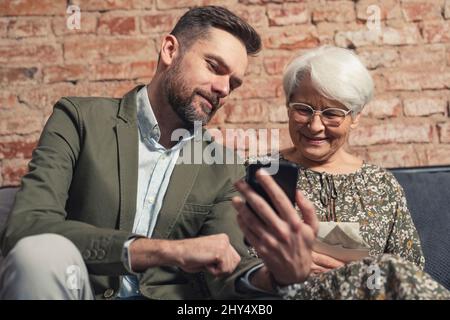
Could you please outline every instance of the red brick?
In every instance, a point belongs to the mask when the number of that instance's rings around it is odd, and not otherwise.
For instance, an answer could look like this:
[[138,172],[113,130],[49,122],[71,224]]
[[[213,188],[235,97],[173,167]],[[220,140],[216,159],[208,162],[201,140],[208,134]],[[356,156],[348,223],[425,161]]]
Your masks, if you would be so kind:
[[46,18],[20,18],[11,20],[8,26],[8,37],[11,38],[33,37],[36,36],[50,36],[52,33],[51,27],[50,20]]
[[353,146],[361,146],[394,143],[427,143],[432,141],[432,136],[433,130],[430,124],[423,123],[419,124],[397,123],[393,123],[365,125],[362,122],[360,126],[359,126],[350,133],[349,144]]
[[304,26],[306,27],[298,28],[285,27],[277,28],[270,28],[268,31],[261,34],[263,43],[263,47],[270,49],[284,49],[291,50],[303,48],[311,48],[316,47],[319,43],[317,32],[314,26]]
[[353,31],[352,30],[348,31],[338,31],[335,35],[334,39],[337,46],[342,47],[349,47],[351,46],[360,48],[359,47],[371,45],[377,46],[382,43],[382,32],[375,32],[370,30],[366,28],[361,28],[361,29]]
[[227,114],[226,123],[254,123],[267,122],[268,104],[263,100],[236,100],[234,101],[229,101],[225,107],[225,111]]
[[89,82],[81,83],[75,87],[77,91],[81,91],[87,96],[94,96],[111,97],[120,98],[132,89],[138,84],[134,81],[122,80],[124,81],[107,81]]
[[21,178],[29,171],[27,166],[30,159],[5,159],[2,163],[2,174],[3,182],[2,182],[4,186],[16,186],[20,185]]
[[61,97],[68,96],[91,96],[114,97],[121,97],[136,86],[136,82],[132,81],[104,81],[90,82],[80,81],[75,85],[67,82],[44,85],[31,87],[27,90],[19,93],[20,101],[22,101],[31,107],[41,110],[41,113],[47,116],[52,112],[53,106]]
[[364,108],[362,112],[362,116],[366,117],[379,118],[384,118],[395,117],[401,114],[402,107],[400,98],[395,97],[391,97],[377,97],[368,104]]
[[0,63],[19,63],[23,62],[29,64],[38,62],[44,64],[54,63],[62,60],[62,53],[61,46],[57,44],[46,44],[41,42],[29,43],[31,42],[13,41],[9,41],[7,42],[3,42],[0,48]]
[[286,105],[284,101],[274,100],[269,102],[269,121],[273,123],[284,123],[288,122],[288,111]]
[[178,8],[185,8],[198,6],[209,5],[225,6],[226,7],[230,4],[229,0],[156,0],[156,7],[159,9],[164,10]]
[[305,3],[289,3],[281,5],[267,5],[267,13],[269,20],[269,26],[279,26],[288,25],[303,24],[309,22],[310,18],[310,14],[307,7]]
[[28,106],[35,109],[39,110],[44,116],[48,116],[51,112],[55,103],[63,96],[85,95],[75,91],[75,86],[70,83],[56,83],[58,84],[44,85],[28,86],[27,90],[23,90],[18,92],[19,100]]
[[0,38],[6,38],[7,34],[7,30],[9,22],[9,20],[4,18],[0,18]]
[[397,45],[416,44],[421,42],[421,36],[417,25],[413,24],[408,24],[410,25],[405,25],[397,28],[387,27],[382,27],[382,40],[384,44],[391,45]]
[[447,55],[446,53],[447,59],[446,59],[447,61],[447,65],[450,66],[450,46],[448,46],[447,51]]
[[426,116],[434,114],[441,114],[445,115],[447,110],[447,100],[443,98],[419,97],[408,99],[404,99],[403,103],[404,105],[404,109],[405,115],[410,116]]
[[213,117],[208,124],[208,128],[213,127],[220,125],[223,125],[227,116],[225,109],[226,105],[225,105],[220,109],[219,109]]
[[0,117],[2,120],[0,123],[0,135],[5,135],[13,133],[18,134],[28,134],[41,131],[42,129],[42,115],[38,111],[23,107],[19,109],[5,109],[7,110],[0,109]]
[[332,22],[350,22],[354,21],[356,17],[355,12],[355,7],[352,1],[334,1],[333,2],[329,2],[325,5],[319,5],[313,10],[312,15],[312,20],[315,22],[325,21]]
[[233,12],[246,21],[251,25],[256,28],[264,26],[268,26],[268,18],[266,14],[266,8],[262,6],[233,6],[232,8]]
[[36,16],[41,15],[45,16],[50,15],[64,15],[66,12],[66,7],[67,1],[63,0],[38,0],[40,1],[32,0],[2,0],[0,3],[0,15],[7,16],[18,16],[29,15]]
[[11,109],[17,106],[17,102],[18,103],[16,94],[12,92],[6,92],[5,90],[1,90],[3,91],[0,91],[0,110],[3,109]]
[[126,58],[132,57],[136,59],[140,57],[145,58],[156,56],[156,51],[153,45],[153,42],[147,38],[139,38],[135,37],[127,38],[81,37],[74,37],[64,41],[64,59],[72,61],[80,61],[88,62],[98,60],[110,59],[115,57]]
[[426,148],[425,152],[426,158],[427,160],[426,165],[449,165],[450,163],[450,146],[445,144],[440,144],[438,145],[433,145]]
[[360,30],[361,29],[361,25],[354,23],[346,23],[338,22],[340,23],[332,22],[320,22],[316,24],[318,37],[321,45],[327,44],[331,45],[335,45],[335,35],[339,32],[344,32]]
[[274,76],[269,79],[261,78],[262,77],[257,78],[249,77],[245,79],[243,85],[238,89],[231,94],[234,99],[243,99],[262,98],[264,99],[269,98],[273,98],[279,96],[278,88],[281,87],[282,82],[280,76]]
[[263,70],[263,60],[262,55],[258,54],[260,55],[255,56],[251,56],[249,57],[247,69],[245,73],[245,77],[244,80],[247,76],[254,75],[261,75],[261,74]]
[[81,64],[71,64],[67,65],[63,65],[51,66],[44,68],[43,73],[44,82],[49,83],[68,81],[72,81],[79,80],[85,78],[86,74],[86,67]]
[[409,47],[400,47],[399,50],[400,56],[399,63],[403,66],[415,67],[428,66],[446,66],[446,55],[445,57],[446,50],[445,45],[441,44],[436,44],[434,45],[417,46]]
[[103,35],[133,35],[138,32],[137,27],[137,18],[134,16],[124,16],[124,14],[120,12],[118,13],[114,12],[112,14],[108,12],[108,13],[101,15],[98,21],[98,34]]
[[99,14],[95,13],[83,12],[80,16],[80,29],[69,29],[67,26],[67,17],[61,17],[63,18],[57,17],[52,19],[52,24],[53,32],[58,36],[66,35],[85,34],[92,34],[96,33],[97,26],[97,22]]
[[22,68],[24,67],[14,68],[4,68],[0,67],[0,86],[5,86],[5,87],[16,84],[21,84],[32,83],[39,79],[39,75],[38,68],[36,67]]
[[415,70],[405,70],[400,69],[396,70],[392,70],[386,71],[383,75],[386,81],[386,90],[411,90],[434,89],[444,89],[450,87],[450,71],[443,69]]
[[356,3],[356,18],[366,21],[368,18],[373,16],[375,12],[371,7],[369,11],[369,6],[377,6],[379,10],[381,20],[400,19],[402,18],[402,14],[400,5],[399,1],[395,0],[361,0]]
[[279,51],[275,51],[270,53],[265,53],[265,55],[263,59],[264,68],[267,74],[270,75],[281,75],[283,72],[285,67],[288,63],[293,57],[295,55],[291,52]]
[[289,132],[289,128],[286,126],[279,128],[279,149],[280,151],[291,147],[293,146],[292,140]]
[[80,7],[81,11],[107,11],[111,10],[130,9],[130,5],[126,3],[129,1],[123,0],[106,0],[108,1],[100,0],[71,0],[71,4],[76,5]]
[[32,152],[36,146],[38,141],[38,135],[23,136],[11,135],[6,136],[0,136],[0,159],[19,158],[31,158]]
[[418,154],[417,147],[413,145],[407,145],[389,144],[389,145],[369,147],[368,152],[367,162],[375,164],[385,168],[404,167],[411,167],[423,165],[420,155]]
[[136,62],[114,63],[97,63],[92,65],[90,74],[89,79],[97,81],[98,80],[126,79],[132,79],[148,77],[152,77],[156,69],[156,61],[134,61]]
[[437,2],[428,0],[429,1],[418,1],[402,3],[402,10],[405,20],[409,22],[414,21],[421,21],[427,19],[439,19],[441,16],[441,6]]
[[389,48],[390,47],[375,48],[371,48],[358,50],[357,53],[361,60],[368,69],[374,69],[382,67],[391,67],[396,66],[399,62],[399,55],[397,49]]
[[445,0],[444,11],[444,16],[446,19],[450,19],[450,0]]
[[[254,4],[262,5],[270,3],[276,3],[280,4],[286,2],[295,2],[300,1],[298,0],[238,0],[239,2],[245,5],[256,5]],[[303,0],[300,0],[301,1]]]
[[185,11],[178,11],[176,12],[170,11],[170,13],[153,13],[144,15],[140,17],[141,21],[141,33],[151,33],[170,32],[173,28],[176,22],[181,16]]
[[422,29],[424,40],[430,43],[446,42],[450,42],[450,21],[434,20],[436,21],[424,21],[423,24],[423,31]]
[[439,140],[442,143],[450,143],[450,125],[447,121],[447,123],[444,123],[438,124]]

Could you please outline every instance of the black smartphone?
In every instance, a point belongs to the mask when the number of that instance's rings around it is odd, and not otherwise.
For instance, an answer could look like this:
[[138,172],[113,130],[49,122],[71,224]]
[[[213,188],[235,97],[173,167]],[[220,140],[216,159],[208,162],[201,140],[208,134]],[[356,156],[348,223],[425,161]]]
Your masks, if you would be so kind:
[[247,166],[246,177],[246,182],[271,205],[275,212],[276,210],[270,198],[263,188],[258,182],[255,175],[258,169],[265,168],[275,181],[285,193],[293,205],[295,205],[295,198],[298,176],[298,167],[293,163],[283,160],[266,163],[264,164],[260,162],[250,164]]

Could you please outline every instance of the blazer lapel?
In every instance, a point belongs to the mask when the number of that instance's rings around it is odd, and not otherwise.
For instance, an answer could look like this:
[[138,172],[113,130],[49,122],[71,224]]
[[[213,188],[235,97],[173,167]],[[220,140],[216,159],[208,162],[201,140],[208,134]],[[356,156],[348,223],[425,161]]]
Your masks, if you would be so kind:
[[123,97],[121,101],[118,114],[118,121],[116,126],[116,130],[118,149],[119,173],[120,195],[120,211],[119,226],[120,230],[131,232],[133,226],[136,209],[137,186],[138,180],[138,142],[137,115],[136,93],[142,86],[135,88]]

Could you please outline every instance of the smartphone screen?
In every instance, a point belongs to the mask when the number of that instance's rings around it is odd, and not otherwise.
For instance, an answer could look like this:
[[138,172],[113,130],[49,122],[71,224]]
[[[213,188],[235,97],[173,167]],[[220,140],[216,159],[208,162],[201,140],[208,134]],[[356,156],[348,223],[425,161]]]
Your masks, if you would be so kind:
[[[277,162],[278,166],[278,169],[272,176],[275,181],[281,188],[285,193],[293,205],[295,204],[295,196],[298,177],[298,167],[293,163],[281,160]],[[258,182],[255,175],[258,169],[271,166],[274,167],[273,163],[264,164],[257,162],[258,163],[248,164],[247,169],[246,182],[260,195],[270,204],[275,211],[276,210],[270,198],[263,188]]]

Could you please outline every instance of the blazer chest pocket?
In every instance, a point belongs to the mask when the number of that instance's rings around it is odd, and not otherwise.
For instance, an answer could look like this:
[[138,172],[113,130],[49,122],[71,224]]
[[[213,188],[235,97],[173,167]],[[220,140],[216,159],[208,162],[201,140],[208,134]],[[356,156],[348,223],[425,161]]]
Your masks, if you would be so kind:
[[173,237],[175,238],[179,238],[194,237],[199,235],[200,231],[209,215],[208,214],[212,212],[213,205],[208,205],[187,203],[183,206],[181,214],[178,221],[178,228],[174,228]]
[[201,204],[185,203],[185,204],[182,210],[184,212],[182,213],[190,214],[194,214],[205,215],[209,213],[212,209],[213,205],[205,204]]

